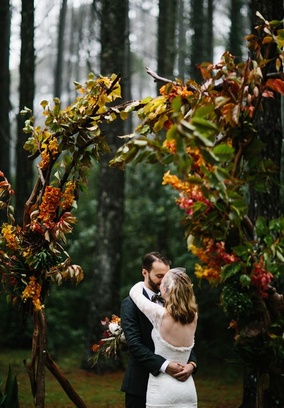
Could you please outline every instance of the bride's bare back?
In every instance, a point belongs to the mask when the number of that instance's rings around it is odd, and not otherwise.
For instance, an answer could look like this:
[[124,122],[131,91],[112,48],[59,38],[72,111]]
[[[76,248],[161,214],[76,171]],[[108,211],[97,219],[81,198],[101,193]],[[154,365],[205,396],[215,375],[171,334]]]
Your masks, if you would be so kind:
[[180,322],[177,322],[166,312],[163,317],[161,322],[160,331],[162,338],[170,344],[176,347],[190,347],[194,342],[194,334],[196,329],[197,321],[197,313],[194,319],[191,323],[182,325]]

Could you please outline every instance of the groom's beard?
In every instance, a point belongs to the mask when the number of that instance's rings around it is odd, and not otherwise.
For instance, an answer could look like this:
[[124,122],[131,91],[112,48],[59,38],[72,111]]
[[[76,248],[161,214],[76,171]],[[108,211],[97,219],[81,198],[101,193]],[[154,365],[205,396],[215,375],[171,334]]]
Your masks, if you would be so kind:
[[153,292],[156,293],[158,293],[160,290],[160,283],[159,285],[152,281],[152,280],[149,273],[148,280],[148,284]]

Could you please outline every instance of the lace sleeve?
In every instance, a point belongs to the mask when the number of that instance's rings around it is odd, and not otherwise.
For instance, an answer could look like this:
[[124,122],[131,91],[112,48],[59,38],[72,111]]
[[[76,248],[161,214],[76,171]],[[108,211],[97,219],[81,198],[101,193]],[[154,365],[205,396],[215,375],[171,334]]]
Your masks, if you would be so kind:
[[155,327],[159,327],[160,325],[161,320],[164,313],[164,307],[149,300],[143,293],[143,282],[139,282],[133,286],[130,291],[130,296],[139,309],[141,310]]

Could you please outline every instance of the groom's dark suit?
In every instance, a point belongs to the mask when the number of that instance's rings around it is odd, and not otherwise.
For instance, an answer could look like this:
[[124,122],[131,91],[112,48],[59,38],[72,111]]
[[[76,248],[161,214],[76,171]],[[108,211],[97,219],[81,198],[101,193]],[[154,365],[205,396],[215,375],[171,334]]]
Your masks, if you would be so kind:
[[[159,374],[161,366],[166,361],[162,356],[154,354],[154,345],[152,340],[151,333],[153,326],[144,314],[137,307],[130,297],[128,297],[122,301],[121,313],[122,325],[130,355],[128,365],[122,385],[121,390],[127,394],[138,396],[146,399],[146,395],[149,373],[155,376]],[[190,361],[197,362],[193,351],[190,357]],[[143,294],[148,298],[147,292],[143,289]]]

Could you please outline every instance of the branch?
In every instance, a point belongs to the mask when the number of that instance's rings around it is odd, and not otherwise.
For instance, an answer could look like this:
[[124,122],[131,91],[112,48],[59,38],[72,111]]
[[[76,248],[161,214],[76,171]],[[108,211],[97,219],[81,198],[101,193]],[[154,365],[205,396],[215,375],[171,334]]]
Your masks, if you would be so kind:
[[247,147],[253,142],[255,136],[251,135],[250,134],[250,138],[245,141],[241,143],[240,142],[239,148],[236,154],[234,159],[233,168],[231,172],[231,176],[236,177],[236,174],[238,166],[243,155]]
[[242,219],[241,224],[247,235],[251,240],[253,237],[254,231],[254,227],[249,217],[247,216],[246,216]]
[[[146,71],[153,79],[154,77],[154,82],[158,82],[171,83],[174,85],[178,85],[181,86],[181,85],[177,83],[177,82],[164,77],[162,77],[157,74],[149,68],[147,67],[146,66]],[[193,85],[186,85],[186,88],[191,91],[194,92],[197,90]]]
[[158,82],[161,81],[159,82],[171,83],[176,84],[176,82],[172,80],[162,77],[157,74],[149,68],[148,67],[144,67],[146,68],[146,72],[152,77],[154,78],[154,82]]
[[271,78],[275,78],[279,79],[278,78],[282,80],[284,80],[284,72],[272,72],[274,73],[269,73],[268,72],[267,77]]
[[46,354],[46,366],[60,384],[67,395],[77,408],[87,408],[86,404],[84,402],[80,397],[75,391],[72,386],[69,382],[65,377],[63,373],[52,359],[48,352]]
[[40,178],[38,178],[35,185],[34,186],[31,194],[29,198],[26,202],[24,207],[23,216],[23,229],[25,230],[26,227],[29,223],[30,219],[30,215],[29,213],[31,208],[35,203],[38,193],[38,191],[41,185],[41,181]]

